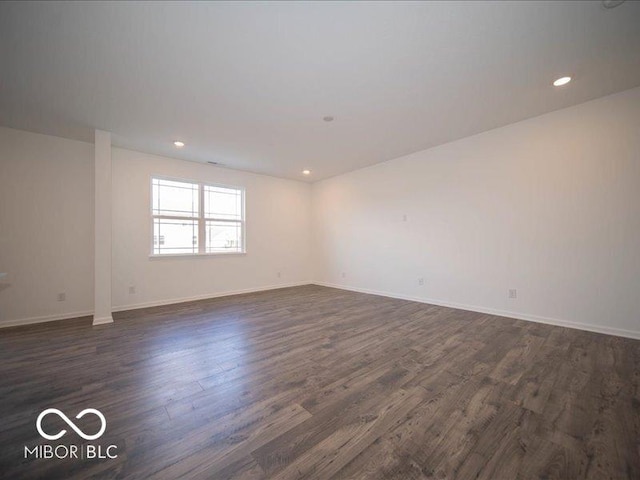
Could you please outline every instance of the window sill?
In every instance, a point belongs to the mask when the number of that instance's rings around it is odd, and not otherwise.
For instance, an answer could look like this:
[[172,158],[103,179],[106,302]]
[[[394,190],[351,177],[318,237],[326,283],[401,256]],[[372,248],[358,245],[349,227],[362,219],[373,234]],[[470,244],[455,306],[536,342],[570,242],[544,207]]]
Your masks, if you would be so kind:
[[215,253],[196,253],[174,254],[150,254],[148,259],[152,259],[175,258],[186,258],[209,257],[232,256],[242,256],[246,255],[246,252],[217,252]]

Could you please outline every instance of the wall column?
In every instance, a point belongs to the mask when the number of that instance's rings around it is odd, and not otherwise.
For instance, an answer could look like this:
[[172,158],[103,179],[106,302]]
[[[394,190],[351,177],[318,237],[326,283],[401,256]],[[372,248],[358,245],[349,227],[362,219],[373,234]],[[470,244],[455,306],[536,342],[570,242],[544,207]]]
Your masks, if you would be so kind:
[[94,252],[95,265],[94,270],[94,313],[93,326],[113,322],[111,307],[112,303],[111,292],[112,278],[112,190],[111,186],[112,178],[111,133],[95,129],[95,173],[94,193],[95,211],[94,223],[95,227]]

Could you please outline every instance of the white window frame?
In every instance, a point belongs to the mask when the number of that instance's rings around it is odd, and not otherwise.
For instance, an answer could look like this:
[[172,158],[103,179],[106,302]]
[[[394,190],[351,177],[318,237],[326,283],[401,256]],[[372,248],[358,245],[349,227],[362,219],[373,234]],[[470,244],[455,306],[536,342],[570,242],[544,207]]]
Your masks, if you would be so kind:
[[[246,255],[246,214],[245,210],[246,200],[246,192],[244,187],[200,181],[174,177],[170,177],[158,175],[151,175],[149,183],[150,187],[149,196],[150,226],[150,258],[190,257],[207,256]],[[153,211],[153,179],[190,183],[198,186],[198,215],[193,217],[165,215],[155,215]],[[154,253],[154,219],[194,220],[197,221],[198,229],[198,253]],[[204,195],[205,186],[232,189],[237,190],[241,192],[241,220],[232,220],[213,217],[206,217],[204,212],[205,208]],[[241,251],[219,252],[206,252],[206,221],[227,222],[233,224],[241,223]]]

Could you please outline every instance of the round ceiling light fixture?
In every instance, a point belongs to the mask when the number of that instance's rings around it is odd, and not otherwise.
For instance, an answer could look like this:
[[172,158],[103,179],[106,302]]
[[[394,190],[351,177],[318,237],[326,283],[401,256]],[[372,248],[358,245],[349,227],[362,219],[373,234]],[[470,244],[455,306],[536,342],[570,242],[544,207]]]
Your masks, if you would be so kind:
[[185,143],[181,141],[175,141],[173,142],[176,148],[181,148],[185,146]]
[[565,76],[555,80],[553,83],[553,85],[557,87],[565,85],[569,83],[572,79],[570,76]]
[[310,175],[311,173],[312,172],[308,169],[306,169],[301,172],[305,175]]

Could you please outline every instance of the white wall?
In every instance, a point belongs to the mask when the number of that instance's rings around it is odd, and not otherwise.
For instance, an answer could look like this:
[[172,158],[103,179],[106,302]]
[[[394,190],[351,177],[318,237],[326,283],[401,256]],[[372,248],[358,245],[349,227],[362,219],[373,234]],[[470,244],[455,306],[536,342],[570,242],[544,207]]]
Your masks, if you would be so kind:
[[[587,329],[640,337],[640,87],[336,177],[313,185],[313,225],[314,277],[317,282],[476,310],[556,323],[576,323]],[[517,288],[517,299],[508,299],[509,288]],[[418,278],[424,278],[424,286],[418,286]]]
[[[187,299],[208,297],[218,294],[298,284],[309,283],[311,275],[310,242],[310,211],[311,189],[309,184],[239,171],[114,148],[113,153],[113,276],[112,292],[114,309],[121,310],[135,306],[168,303]],[[189,179],[245,187],[246,203],[246,255],[238,255],[150,258],[150,180],[152,175]],[[129,294],[129,286],[135,286],[136,294]]]
[[[310,242],[310,184],[113,148],[112,261],[112,303],[114,310],[200,298],[241,291],[264,289],[311,282]],[[92,144],[0,127],[0,272],[9,272],[8,276],[0,280],[0,327],[93,314],[94,306],[94,148]],[[247,255],[166,258],[150,258],[150,178],[153,174],[242,186],[246,188]],[[66,302],[57,302],[57,294],[66,292]],[[129,286],[135,286],[136,294],[129,294]]]
[[[313,277],[316,282],[541,321],[578,324],[584,328],[640,337],[640,89],[634,89],[320,182],[313,185],[113,148],[113,307],[120,309],[307,282]],[[91,314],[93,307],[93,145],[0,127],[0,271],[10,275],[0,282],[0,325]],[[240,256],[149,259],[149,177],[154,174],[245,186],[247,194],[247,255]],[[508,288],[517,288],[518,299],[507,299]],[[57,302],[57,293],[66,292],[66,302]],[[129,286],[136,286],[136,294],[128,294]]]
[[[93,305],[93,148],[91,144],[0,127],[0,272],[7,272],[8,276],[0,280],[0,324],[18,320],[35,321],[92,314]],[[57,302],[57,294],[65,292],[67,301]]]

